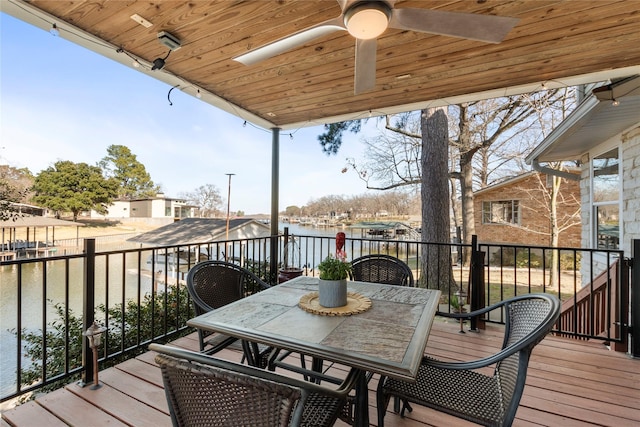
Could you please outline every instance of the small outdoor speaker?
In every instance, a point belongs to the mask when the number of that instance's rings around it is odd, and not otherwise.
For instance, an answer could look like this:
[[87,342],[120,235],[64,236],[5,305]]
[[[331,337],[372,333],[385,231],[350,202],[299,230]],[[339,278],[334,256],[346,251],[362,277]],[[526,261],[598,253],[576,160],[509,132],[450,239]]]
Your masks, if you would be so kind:
[[162,31],[157,34],[158,40],[172,51],[179,49],[181,46],[180,40],[176,37],[165,31]]

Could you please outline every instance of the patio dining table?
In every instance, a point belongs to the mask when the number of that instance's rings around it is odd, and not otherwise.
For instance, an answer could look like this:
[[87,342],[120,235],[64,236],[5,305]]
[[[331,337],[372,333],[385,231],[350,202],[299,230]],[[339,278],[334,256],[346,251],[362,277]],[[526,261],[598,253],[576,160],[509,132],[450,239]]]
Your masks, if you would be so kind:
[[362,371],[356,389],[355,426],[368,426],[368,393],[365,372],[371,372],[410,381],[415,379],[440,299],[440,291],[353,281],[348,282],[348,291],[371,301],[370,308],[358,314],[339,316],[318,314],[304,309],[299,305],[301,298],[318,289],[318,278],[301,276],[189,320],[188,325],[205,330],[219,332],[242,339],[304,354],[322,360],[331,361]]

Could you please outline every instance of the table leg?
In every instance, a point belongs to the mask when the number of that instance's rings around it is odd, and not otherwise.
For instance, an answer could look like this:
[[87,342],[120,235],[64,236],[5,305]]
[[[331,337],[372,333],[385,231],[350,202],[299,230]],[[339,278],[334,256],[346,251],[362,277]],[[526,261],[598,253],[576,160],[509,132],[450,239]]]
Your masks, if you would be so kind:
[[[323,369],[323,359],[319,358],[318,358],[314,356],[312,359],[312,371],[322,373]],[[321,381],[320,379],[311,380],[319,385]]]
[[358,377],[355,388],[355,411],[354,418],[355,416],[354,426],[359,427],[369,427],[368,388],[368,383],[366,373],[365,371],[360,371]]

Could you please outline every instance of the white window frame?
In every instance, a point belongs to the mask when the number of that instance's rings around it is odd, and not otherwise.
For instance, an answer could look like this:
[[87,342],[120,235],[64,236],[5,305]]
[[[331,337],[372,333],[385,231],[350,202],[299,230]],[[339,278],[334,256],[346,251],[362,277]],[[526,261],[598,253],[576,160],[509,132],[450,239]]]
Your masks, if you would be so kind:
[[[481,216],[482,220],[482,224],[489,225],[510,225],[521,226],[521,204],[519,199],[506,199],[504,200],[494,200],[482,201],[482,207],[481,205],[482,212]],[[493,204],[498,203],[502,204],[511,202],[512,216],[518,220],[516,221],[493,221]],[[490,217],[489,221],[485,221],[485,204],[489,204],[489,211]],[[518,203],[517,204],[517,209],[514,209],[514,204]]]
[[[604,250],[608,249],[619,250],[622,248],[623,236],[623,193],[623,171],[622,146],[617,140],[616,142],[603,145],[596,151],[590,152],[589,159],[589,185],[590,195],[589,199],[590,205],[590,231],[591,247],[598,249],[598,238],[597,233],[598,227],[597,208],[600,206],[609,206],[618,205],[618,222],[619,226],[618,239],[618,248],[600,248]],[[618,151],[618,192],[617,201],[594,202],[594,164],[593,159],[615,149]]]

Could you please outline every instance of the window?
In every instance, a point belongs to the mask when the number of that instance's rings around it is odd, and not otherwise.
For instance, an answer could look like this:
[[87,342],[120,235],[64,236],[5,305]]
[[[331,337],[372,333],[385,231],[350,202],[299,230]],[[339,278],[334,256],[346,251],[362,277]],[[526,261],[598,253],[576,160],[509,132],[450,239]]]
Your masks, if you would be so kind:
[[507,201],[484,201],[482,207],[482,222],[486,224],[514,224],[519,225],[520,223],[519,200],[509,200]]
[[620,235],[619,219],[620,219],[619,211],[620,189],[621,187],[619,165],[620,163],[618,147],[607,152],[594,157],[592,163],[592,197],[594,233],[595,246],[600,249],[619,249]]

